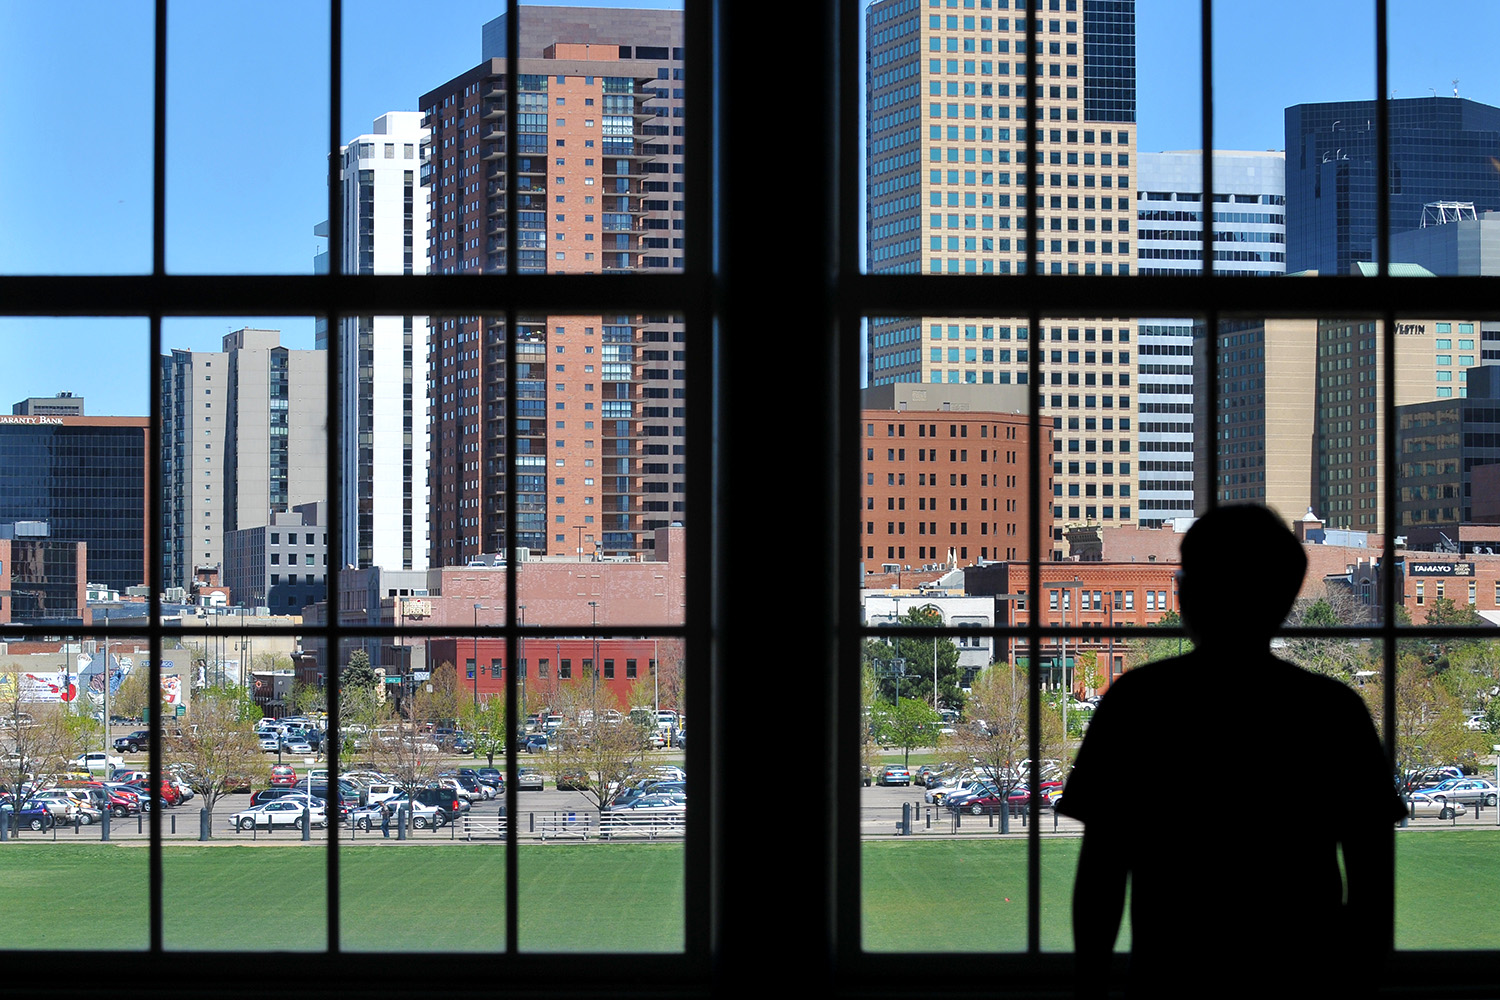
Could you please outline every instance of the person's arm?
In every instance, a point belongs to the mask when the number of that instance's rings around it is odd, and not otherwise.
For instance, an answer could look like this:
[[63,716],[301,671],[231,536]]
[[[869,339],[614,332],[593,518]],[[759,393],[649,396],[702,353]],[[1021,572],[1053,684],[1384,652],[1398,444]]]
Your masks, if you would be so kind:
[[1086,829],[1081,848],[1073,896],[1073,923],[1077,996],[1082,997],[1103,997],[1107,994],[1109,973],[1115,943],[1123,916],[1128,869],[1123,857],[1102,833],[1090,832]]

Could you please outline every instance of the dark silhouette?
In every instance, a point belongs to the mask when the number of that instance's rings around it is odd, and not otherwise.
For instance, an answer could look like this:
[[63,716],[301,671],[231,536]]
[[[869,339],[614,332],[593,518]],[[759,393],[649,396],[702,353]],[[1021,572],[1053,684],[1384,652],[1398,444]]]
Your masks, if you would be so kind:
[[1260,506],[1226,506],[1200,517],[1182,540],[1179,603],[1184,626],[1196,645],[1191,653],[1129,671],[1112,684],[1095,713],[1058,810],[1086,824],[1072,904],[1079,995],[1103,996],[1129,884],[1131,905],[1130,996],[1309,995],[1321,988],[1345,996],[1371,988],[1373,972],[1390,938],[1390,827],[1405,814],[1370,716],[1357,693],[1337,681],[1310,673],[1269,654],[1269,641],[1295,601],[1307,564],[1300,545],[1276,515]]

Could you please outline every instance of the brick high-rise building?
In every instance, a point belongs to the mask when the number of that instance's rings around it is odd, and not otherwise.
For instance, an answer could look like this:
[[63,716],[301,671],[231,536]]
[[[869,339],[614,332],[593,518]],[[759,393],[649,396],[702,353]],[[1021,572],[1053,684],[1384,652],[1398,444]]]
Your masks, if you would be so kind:
[[[868,269],[874,272],[966,275],[1023,273],[1027,266],[1028,85],[1036,89],[1037,268],[1047,274],[1131,274],[1134,261],[1135,79],[1134,0],[1061,0],[1036,5],[1036,77],[1027,83],[1026,14],[999,5],[937,8],[907,0],[882,0],[868,7]],[[1110,317],[1048,318],[1037,332],[1020,318],[922,317],[870,321],[867,383],[1027,384],[1031,350],[1042,350],[1042,405],[1053,426],[1053,554],[1063,555],[1065,523],[1134,523],[1133,321]]]
[[[949,563],[963,567],[984,560],[1023,560],[1029,557],[1028,519],[1030,426],[1026,393],[1020,387],[945,385],[889,384],[863,392],[861,420],[865,483],[861,499],[862,565],[870,573],[902,571]],[[1043,427],[1042,453],[1050,453],[1051,429]],[[1044,511],[1043,538],[1051,537],[1050,509]]]
[[[681,11],[527,7],[522,10],[517,64],[518,163],[516,272],[605,274],[682,268],[683,32]],[[684,517],[683,329],[680,316],[596,315],[521,316],[516,326],[516,544],[541,553],[634,554],[652,546],[654,529]],[[505,337],[504,316],[434,318],[429,343],[431,565],[454,565],[503,548],[505,533]],[[431,273],[499,273],[507,270],[505,156],[507,70],[504,17],[484,25],[484,62],[421,98],[433,149],[423,174],[431,208],[427,250]]]

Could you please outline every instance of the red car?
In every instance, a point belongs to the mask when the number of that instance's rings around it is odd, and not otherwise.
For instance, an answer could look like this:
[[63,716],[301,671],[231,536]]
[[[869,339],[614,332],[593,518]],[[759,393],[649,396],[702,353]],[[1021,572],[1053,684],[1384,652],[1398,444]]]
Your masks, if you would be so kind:
[[296,786],[298,779],[294,767],[287,764],[280,764],[272,767],[270,777],[270,786],[275,787],[287,787]]

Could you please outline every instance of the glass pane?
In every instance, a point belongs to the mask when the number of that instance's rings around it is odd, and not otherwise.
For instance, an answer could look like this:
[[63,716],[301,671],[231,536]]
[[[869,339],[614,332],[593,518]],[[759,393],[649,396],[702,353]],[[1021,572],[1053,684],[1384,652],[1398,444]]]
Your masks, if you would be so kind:
[[[885,0],[868,7],[865,22],[869,90],[866,96],[867,271],[889,273],[1022,274],[1026,266],[1027,128],[1026,30],[1024,17],[1009,17],[1009,11],[935,11],[897,0]],[[1133,4],[1095,5],[1081,17],[1038,19],[1035,87],[1039,114],[1036,182],[1039,221],[1045,233],[1036,247],[1041,274],[1130,274],[1135,264],[1130,236],[1136,148],[1136,30]]]
[[[270,18],[257,9],[176,4],[169,10],[168,37],[166,265],[174,273],[312,273],[311,230],[327,216],[328,104],[328,4],[316,2],[282,9]],[[232,38],[237,49],[257,55],[230,67],[223,60],[224,40]]]
[[[1324,275],[1349,275],[1356,261],[1368,261],[1374,230],[1373,176],[1375,45],[1372,8],[1365,0],[1337,0],[1310,8],[1287,0],[1253,6],[1223,2],[1214,5],[1215,150],[1256,151],[1285,150],[1285,247],[1277,243],[1279,204],[1261,199],[1275,196],[1275,156],[1234,155],[1214,170],[1225,180],[1216,209],[1216,257],[1224,273],[1288,273],[1312,270]],[[1277,28],[1290,22],[1306,28],[1289,34]]]
[[[147,324],[144,319],[36,319],[0,319],[0,337],[8,362],[0,376],[1,397],[10,414],[0,417],[0,522],[36,522],[24,532],[58,541],[86,543],[86,582],[106,588],[104,594],[90,594],[90,599],[124,595],[146,582],[148,373]],[[71,582],[58,592],[59,606],[50,599],[19,593],[5,601],[0,616],[79,618]],[[80,358],[90,358],[90,366],[80,379]],[[31,605],[40,600],[46,610]]]
[[1451,41],[1440,54],[1421,46],[1396,44],[1390,47],[1390,188],[1391,262],[1396,274],[1412,272],[1398,265],[1413,265],[1439,275],[1494,274],[1495,270],[1480,240],[1491,224],[1484,213],[1500,208],[1500,184],[1490,156],[1500,138],[1500,112],[1487,85],[1488,73],[1480,38],[1500,27],[1500,10],[1476,0],[1462,0],[1433,11],[1409,0],[1399,0],[1389,6],[1389,30],[1391,39],[1411,38],[1413,31],[1449,31]]
[[[350,842],[341,854],[342,948],[358,951],[386,950],[397,936],[415,950],[503,950],[505,946],[504,853],[474,845],[457,853],[445,847],[457,840],[496,843],[503,820],[503,778],[495,768],[502,769],[505,732],[504,700],[488,688],[483,699],[470,700],[472,680],[463,675],[472,655],[456,664],[451,640],[418,641],[416,661],[407,675],[388,674],[371,666],[383,639],[346,640],[340,656],[341,742],[339,793],[347,809],[343,834]],[[409,917],[381,902],[393,881],[411,878],[462,883],[458,898],[471,918],[456,940],[452,928],[436,924],[414,929],[403,924]],[[379,847],[391,840],[412,841],[398,856]],[[486,651],[495,640],[472,641]]]
[[[89,1],[66,6],[6,4],[0,15],[0,91],[4,93],[6,131],[27,138],[0,162],[0,228],[8,235],[0,248],[0,273],[144,273],[152,268],[152,212],[154,23],[151,6]],[[62,57],[62,53],[89,53],[86,64]]]
[[[1491,640],[1457,639],[1404,639],[1399,646],[1396,687],[1397,761],[1410,818],[1396,840],[1396,947],[1418,949],[1495,948],[1499,939],[1484,920],[1475,920],[1465,901],[1494,881],[1494,866],[1475,852],[1488,843],[1500,814],[1495,805],[1500,776],[1490,762],[1500,726],[1500,701],[1489,696],[1496,674],[1497,645]],[[1420,836],[1418,832],[1437,826],[1451,831],[1438,838]]]
[[[680,710],[685,671],[680,640],[588,636],[526,639],[521,678],[526,695],[525,745],[518,790],[527,792],[517,821],[523,845],[519,863],[521,910],[520,947],[527,951],[681,951],[684,945],[684,861],[682,841],[686,831],[685,714]],[[544,848],[547,841],[579,842],[575,849]],[[582,842],[598,838],[609,845],[587,850]]]
[[[129,731],[107,725],[106,677],[112,696],[141,682],[149,654],[147,645],[136,636],[112,638],[109,642],[66,636],[29,643],[0,657],[0,734],[6,754],[0,760],[0,820],[6,836],[22,842],[51,839],[71,846],[49,850],[4,852],[6,875],[0,895],[6,908],[31,915],[16,925],[12,948],[29,949],[72,947],[79,938],[109,941],[111,949],[143,949],[148,942],[146,852],[114,850],[111,842],[141,842],[150,830],[141,820],[142,799],[118,771],[138,764],[139,755],[115,748],[112,736]],[[25,591],[38,594],[60,585],[81,595],[82,580],[64,581],[63,572],[79,565],[77,541],[17,538],[0,540],[6,591],[5,609],[11,622],[37,623],[49,617],[87,621],[87,610],[76,606],[59,615],[54,604],[11,605]],[[100,900],[97,885],[101,876],[119,889]]]
[[313,349],[313,319],[165,320],[162,339],[171,351],[161,359],[163,387],[163,575],[168,605],[187,605],[187,615],[201,621],[228,614],[298,616],[324,598],[328,556],[327,534],[326,351]]

